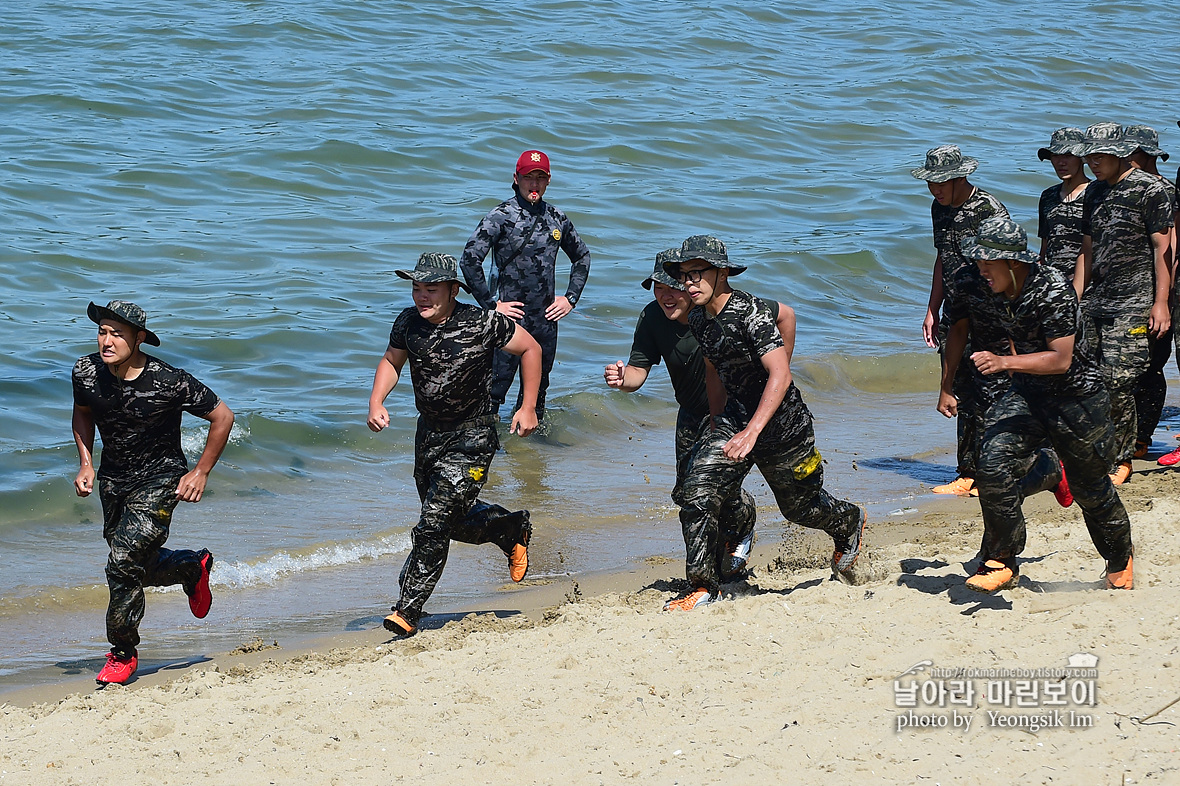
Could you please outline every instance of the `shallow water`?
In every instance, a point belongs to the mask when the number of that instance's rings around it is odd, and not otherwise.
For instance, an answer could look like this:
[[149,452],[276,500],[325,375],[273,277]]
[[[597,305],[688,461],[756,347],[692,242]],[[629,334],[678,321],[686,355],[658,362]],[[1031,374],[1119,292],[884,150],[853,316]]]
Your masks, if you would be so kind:
[[[682,549],[669,502],[672,409],[666,378],[658,370],[641,395],[611,394],[601,383],[601,367],[626,354],[653,254],[695,232],[715,232],[749,268],[740,285],[798,308],[796,374],[814,412],[832,490],[887,512],[945,475],[954,428],[932,411],[936,363],[921,344],[919,328],[930,275],[929,195],[909,174],[929,147],[955,141],[982,163],[973,181],[997,194],[1032,232],[1037,196],[1054,178],[1035,153],[1056,126],[1106,120],[1153,124],[1167,150],[1180,142],[1171,100],[1178,57],[1166,36],[1125,45],[1128,28],[1170,31],[1173,16],[1160,4],[1062,3],[1054,11],[995,0],[954,4],[874,2],[847,10],[814,1],[786,10],[721,3],[510,2],[439,10],[368,3],[212,4],[182,0],[165,7],[13,2],[0,24],[5,114],[0,202],[7,228],[0,327],[6,372],[0,380],[0,632],[10,644],[0,656],[0,684],[21,681],[27,670],[102,652],[103,558],[98,501],[73,497],[69,369],[94,343],[85,303],[126,296],[146,307],[163,343],[158,355],[208,382],[238,414],[238,425],[205,501],[178,511],[172,545],[206,545],[218,554],[217,604],[208,624],[177,626],[178,593],[152,596],[144,636],[155,654],[222,647],[262,630],[335,629],[376,614],[391,602],[417,504],[411,480],[412,398],[408,384],[390,397],[394,428],[375,437],[363,426],[368,389],[394,314],[409,303],[407,285],[392,274],[429,249],[458,254],[481,215],[506,196],[516,154],[534,145],[550,153],[555,173],[547,196],[570,215],[594,254],[589,285],[577,310],[564,323],[551,397],[555,411],[545,439],[506,439],[485,496],[537,513],[534,569],[539,575],[611,567],[640,554]],[[459,545],[433,605],[440,608],[491,592],[504,580],[500,554]],[[202,422],[186,424],[187,447],[199,452]],[[764,506],[765,531],[773,536],[782,520]]]

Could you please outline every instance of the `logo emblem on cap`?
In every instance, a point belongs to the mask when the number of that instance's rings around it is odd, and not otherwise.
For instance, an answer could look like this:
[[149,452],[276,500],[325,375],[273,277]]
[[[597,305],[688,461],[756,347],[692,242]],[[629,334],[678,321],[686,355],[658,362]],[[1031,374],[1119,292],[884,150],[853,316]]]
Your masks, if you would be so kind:
[[539,152],[533,152],[530,157],[532,162],[540,162],[541,157]]
[[551,235],[554,241],[560,241],[562,236],[560,230],[556,228],[552,230]]

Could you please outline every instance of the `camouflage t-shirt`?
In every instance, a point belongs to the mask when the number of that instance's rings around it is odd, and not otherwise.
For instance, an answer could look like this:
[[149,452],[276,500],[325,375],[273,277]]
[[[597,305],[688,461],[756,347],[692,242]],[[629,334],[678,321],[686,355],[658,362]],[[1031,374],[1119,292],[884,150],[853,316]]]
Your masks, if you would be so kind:
[[972,351],[988,351],[998,355],[1010,355],[1011,351],[1006,327],[990,305],[995,296],[980,272],[977,265],[973,264],[960,270],[944,306],[943,319],[947,329],[964,318],[969,322],[969,339],[965,354],[960,363],[971,372],[983,401],[989,404],[997,400],[1010,387],[1011,379],[1007,373],[983,375],[968,358]]
[[1091,237],[1093,250],[1092,277],[1084,298],[1084,309],[1092,317],[1107,318],[1129,314],[1145,314],[1152,308],[1155,293],[1154,256],[1151,235],[1168,231],[1173,222],[1172,204],[1160,178],[1133,168],[1123,179],[1113,186],[1104,181],[1097,181],[1086,190],[1083,209],[1083,232]]
[[1013,374],[1013,384],[1030,394],[1043,397],[1062,396],[1087,396],[1104,389],[1096,358],[1096,348],[1072,286],[1059,271],[1045,265],[1031,264],[1021,292],[1013,301],[995,292],[973,304],[973,308],[989,312],[987,318],[998,321],[1012,341],[1017,354],[1022,355],[1048,351],[1048,341],[1073,335],[1075,340],[1072,362],[1066,374],[1053,375]]
[[931,209],[934,245],[942,257],[942,281],[945,294],[949,292],[960,269],[969,264],[975,264],[962,255],[961,240],[976,236],[981,221],[993,216],[1008,217],[1008,211],[1000,201],[982,189],[976,187],[973,193],[960,207],[944,206],[933,200]]
[[688,325],[667,319],[658,303],[653,301],[644,308],[637,322],[628,364],[638,368],[649,369],[665,360],[677,402],[697,421],[710,413],[705,384],[705,367],[699,344]]
[[[689,326],[700,344],[702,353],[715,367],[728,396],[724,413],[743,428],[749,423],[761,400],[769,376],[761,362],[762,356],[785,345],[776,325],[777,303],[759,298],[740,290],[734,290],[720,313],[714,317],[703,307],[694,307],[689,314]],[[805,434],[811,423],[811,416],[796,386],[792,383],[779,407],[759,436],[759,444],[776,441],[792,442]]]
[[[497,301],[522,301],[526,312],[542,312],[555,300],[555,269],[558,250],[564,251],[571,261],[570,279],[565,295],[572,303],[576,303],[587,281],[590,265],[590,252],[569,219],[562,211],[545,201],[532,204],[518,194],[503,202],[487,214],[477,227],[464,248],[459,264],[466,282],[479,304],[488,309],[494,308]],[[483,263],[490,250],[493,256],[490,280],[485,280]]]
[[505,315],[469,304],[456,303],[454,311],[444,323],[435,325],[421,317],[414,306],[403,310],[393,324],[389,339],[390,348],[407,351],[417,410],[434,424],[453,424],[493,413],[490,390],[494,351],[508,345],[516,330],[516,324]]
[[[1042,251],[1045,262],[1061,272],[1071,282],[1076,271],[1077,259],[1081,252],[1083,233],[1083,207],[1086,191],[1074,199],[1067,201],[1062,200],[1060,185],[1055,185],[1043,191],[1039,203],[1038,235],[1043,241]],[[1093,186],[1091,181],[1086,190]]]
[[201,417],[209,415],[221,401],[211,390],[188,373],[149,355],[143,370],[135,379],[122,381],[109,371],[98,352],[78,359],[72,373],[74,403],[90,409],[102,442],[101,462],[97,477],[124,484],[165,475],[182,474],[187,471],[187,461],[181,446],[181,423],[183,411]]

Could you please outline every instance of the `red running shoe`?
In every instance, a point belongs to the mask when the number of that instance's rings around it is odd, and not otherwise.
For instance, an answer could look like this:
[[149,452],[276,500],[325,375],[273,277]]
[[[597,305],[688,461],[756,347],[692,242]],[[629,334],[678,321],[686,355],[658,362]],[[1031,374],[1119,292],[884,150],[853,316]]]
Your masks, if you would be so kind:
[[1063,508],[1067,508],[1073,504],[1074,499],[1069,487],[1063,464],[1061,465],[1062,479],[1054,488],[1053,493],[1057,501]]
[[1180,462],[1180,448],[1164,455],[1157,459],[1157,464],[1164,466],[1172,466]]
[[117,656],[113,653],[107,653],[107,661],[96,677],[96,681],[99,685],[116,684],[125,684],[136,672],[138,663],[137,654],[135,651],[127,658]]
[[191,612],[196,618],[201,619],[206,617],[211,607],[212,599],[209,583],[210,573],[214,563],[213,555],[206,550],[202,550],[200,558],[201,575],[193,590],[189,593],[189,604]]

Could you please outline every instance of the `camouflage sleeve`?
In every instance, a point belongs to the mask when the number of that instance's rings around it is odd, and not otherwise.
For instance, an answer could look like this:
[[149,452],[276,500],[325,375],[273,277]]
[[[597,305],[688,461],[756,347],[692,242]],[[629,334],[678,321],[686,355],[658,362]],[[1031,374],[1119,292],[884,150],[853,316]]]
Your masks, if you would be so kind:
[[515,334],[517,327],[516,323],[504,314],[492,310],[488,312],[486,346],[496,349],[501,349],[509,343]]
[[496,297],[491,291],[486,280],[483,268],[483,263],[500,233],[505,217],[501,210],[493,210],[482,219],[465,245],[460,261],[460,267],[467,285],[480,306],[486,309],[493,309],[496,305]]
[[969,309],[965,298],[961,294],[965,289],[967,285],[963,280],[963,276],[957,276],[954,284],[944,294],[943,310],[941,324],[947,329],[963,319],[969,318]]
[[989,203],[992,208],[992,212],[987,216],[990,217],[996,216],[1004,218],[1009,218],[1010,216],[1008,209],[1006,207],[1000,200],[989,194]]
[[1087,185],[1083,193],[1082,216],[1081,221],[1079,226],[1084,236],[1092,236],[1091,224],[1093,212],[1097,203],[1099,194],[1098,181],[1094,181]]
[[777,328],[776,319],[777,307],[772,307],[770,303],[764,299],[755,297],[752,302],[746,323],[753,348],[757,356],[761,357],[774,350],[784,346],[783,339]]
[[1162,185],[1155,184],[1148,190],[1144,203],[1144,221],[1146,229],[1151,234],[1167,232],[1173,226],[1174,220],[1171,201],[1167,192]]
[[[1077,330],[1077,311],[1079,307],[1075,292],[1060,274],[1048,275],[1041,303],[1041,323],[1044,337],[1046,341],[1075,335]],[[1053,269],[1046,269],[1045,274],[1056,273]]]
[[661,354],[655,341],[647,307],[641,313],[637,322],[634,334],[632,347],[627,364],[638,368],[649,369],[661,362]]
[[588,248],[569,219],[563,215],[561,247],[571,261],[571,272],[565,296],[575,305],[578,301],[587,282],[590,268],[590,253]]
[[209,388],[188,372],[183,370],[179,370],[182,405],[182,410],[202,418],[212,412],[221,402],[220,398]]
[[389,346],[395,349],[404,351],[408,350],[406,335],[411,315],[417,310],[413,308],[407,308],[399,314],[392,326],[389,338]]
[[89,370],[92,377],[94,372],[88,368],[91,364],[88,363],[88,358],[84,356],[75,363],[72,370],[71,379],[74,403],[79,405],[86,406],[86,387],[84,378]]

